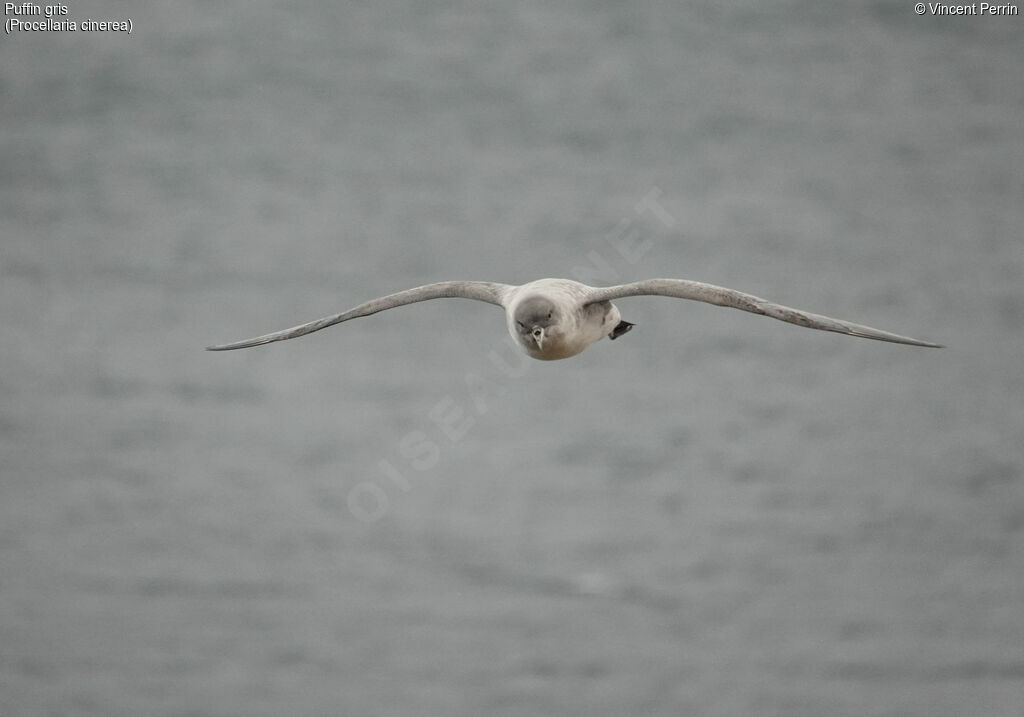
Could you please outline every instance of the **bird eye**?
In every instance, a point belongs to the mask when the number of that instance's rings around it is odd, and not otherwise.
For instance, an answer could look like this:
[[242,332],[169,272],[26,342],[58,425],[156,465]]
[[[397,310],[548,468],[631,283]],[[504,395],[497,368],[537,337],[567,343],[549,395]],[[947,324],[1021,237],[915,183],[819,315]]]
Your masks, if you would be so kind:
[[515,322],[517,323],[519,327],[525,330],[527,328],[525,324],[523,322],[519,321]]
[[553,311],[552,313],[550,310],[546,318],[550,319],[552,316]]

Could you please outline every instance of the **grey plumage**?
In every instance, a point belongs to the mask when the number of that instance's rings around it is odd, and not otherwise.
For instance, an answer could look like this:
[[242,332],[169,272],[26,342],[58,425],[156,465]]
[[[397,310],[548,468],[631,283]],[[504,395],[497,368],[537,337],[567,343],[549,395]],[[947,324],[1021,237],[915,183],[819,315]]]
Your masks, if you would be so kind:
[[654,295],[693,300],[737,309],[774,318],[778,320],[804,327],[894,343],[935,348],[943,348],[940,344],[923,341],[858,324],[796,309],[782,305],[742,292],[702,282],[674,279],[650,279],[644,281],[593,290],[591,302],[643,295]]
[[543,279],[518,286],[482,281],[449,281],[430,284],[374,299],[347,311],[288,329],[237,342],[207,347],[212,351],[234,350],[299,337],[351,319],[368,316],[387,309],[436,298],[466,298],[504,307],[509,332],[530,356],[540,359],[559,359],[575,355],[605,335],[616,338],[627,330],[618,330],[622,320],[613,299],[645,295],[673,297],[739,309],[800,326],[852,336],[908,345],[937,348],[941,345],[777,304],[749,294],[701,282],[673,279],[653,279],[604,288],[595,288],[568,279]]
[[353,319],[368,316],[391,308],[438,298],[462,298],[473,299],[501,306],[503,297],[512,286],[498,283],[474,281],[446,281],[421,286],[374,299],[359,305],[347,311],[280,331],[237,342],[206,347],[211,351],[222,351],[246,348],[299,337]]

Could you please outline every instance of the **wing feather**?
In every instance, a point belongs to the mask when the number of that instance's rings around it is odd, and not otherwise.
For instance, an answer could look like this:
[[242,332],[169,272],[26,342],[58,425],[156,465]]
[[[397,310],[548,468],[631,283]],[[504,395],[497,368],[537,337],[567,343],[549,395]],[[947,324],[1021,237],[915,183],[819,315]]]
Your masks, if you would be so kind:
[[852,336],[916,346],[942,348],[940,344],[923,341],[858,324],[796,309],[768,301],[752,295],[707,283],[675,279],[651,279],[632,283],[604,288],[594,288],[585,300],[587,304],[633,296],[648,295],[664,296],[697,301],[739,309],[808,328],[834,332]]
[[503,306],[505,297],[513,287],[509,285],[491,282],[471,281],[446,281],[421,286],[374,299],[346,311],[284,330],[237,342],[206,347],[211,351],[222,351],[246,348],[299,337],[353,319],[368,316],[389,309],[413,303],[440,298],[466,298]]

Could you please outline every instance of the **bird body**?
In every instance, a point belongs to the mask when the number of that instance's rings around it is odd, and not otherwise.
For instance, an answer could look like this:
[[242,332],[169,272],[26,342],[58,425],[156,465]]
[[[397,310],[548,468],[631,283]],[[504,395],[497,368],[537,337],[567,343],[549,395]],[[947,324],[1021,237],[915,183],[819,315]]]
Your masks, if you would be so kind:
[[894,343],[936,348],[940,345],[780,305],[749,294],[706,283],[676,279],[653,279],[605,288],[592,287],[572,280],[547,278],[517,286],[492,282],[472,281],[448,281],[425,285],[368,301],[348,311],[281,331],[238,342],[207,347],[214,351],[240,349],[298,337],[343,322],[407,304],[439,298],[467,298],[498,305],[505,309],[507,329],[519,346],[531,357],[540,360],[557,360],[575,356],[606,335],[614,340],[634,326],[624,320],[612,300],[632,296],[651,295],[685,299],[740,309],[804,327]]
[[506,320],[508,331],[524,351],[533,358],[541,360],[557,360],[577,355],[592,344],[611,333],[621,320],[619,309],[610,302],[587,303],[589,287],[578,282],[562,279],[542,279],[513,288],[509,293],[506,306]]

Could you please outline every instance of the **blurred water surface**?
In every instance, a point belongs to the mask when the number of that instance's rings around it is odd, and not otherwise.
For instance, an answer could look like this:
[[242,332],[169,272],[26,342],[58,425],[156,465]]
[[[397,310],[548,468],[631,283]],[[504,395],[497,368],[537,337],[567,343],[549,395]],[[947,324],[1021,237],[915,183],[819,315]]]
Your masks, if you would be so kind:
[[[72,19],[133,17],[133,34],[9,34],[0,41],[0,693],[4,715],[570,715],[1020,715],[1024,685],[1024,339],[1022,20],[915,16],[909,3],[498,3],[117,3],[98,0],[71,7]],[[933,352],[814,333],[738,312],[653,298],[620,302],[635,331],[567,362],[525,364],[505,343],[501,313],[476,302],[429,302],[258,351],[211,355],[200,349],[333,313],[380,294],[449,277],[522,282],[542,276],[583,276],[605,284],[659,275],[710,280],[808,309],[950,344]],[[349,507],[353,494],[380,519],[361,522]],[[643,249],[626,257],[615,246],[623,236]]]

